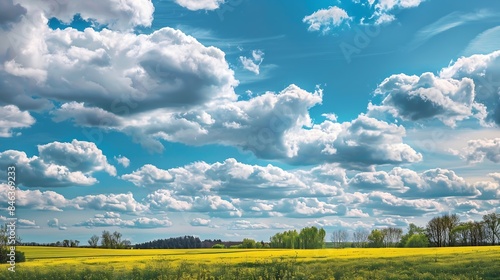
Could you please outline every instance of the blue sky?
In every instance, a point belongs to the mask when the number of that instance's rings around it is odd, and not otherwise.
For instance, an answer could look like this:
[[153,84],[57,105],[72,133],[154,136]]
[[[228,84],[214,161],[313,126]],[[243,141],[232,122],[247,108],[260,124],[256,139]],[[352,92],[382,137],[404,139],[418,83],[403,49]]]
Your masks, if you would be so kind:
[[[307,1],[188,0],[58,1],[5,0],[0,3],[0,80],[0,168],[17,165],[19,235],[26,241],[49,242],[71,238],[85,243],[91,235],[107,230],[118,230],[133,243],[189,234],[206,238],[266,240],[277,231],[314,225],[331,230],[395,226],[406,228],[410,221],[423,226],[431,217],[445,213],[457,213],[464,222],[499,209],[500,116],[500,4],[491,1],[383,0]],[[1,187],[8,193],[5,177]],[[0,200],[7,207],[7,195]]]

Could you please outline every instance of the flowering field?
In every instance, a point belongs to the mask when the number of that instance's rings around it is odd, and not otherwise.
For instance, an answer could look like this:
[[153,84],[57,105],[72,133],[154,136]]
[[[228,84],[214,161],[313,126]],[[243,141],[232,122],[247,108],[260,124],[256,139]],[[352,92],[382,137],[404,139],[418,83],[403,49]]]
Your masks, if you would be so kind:
[[[19,247],[26,254],[27,262],[16,265],[16,273],[7,273],[7,265],[0,274],[0,279],[66,279],[81,278],[78,273],[95,277],[83,279],[235,279],[237,274],[242,279],[257,275],[257,279],[391,279],[445,279],[500,279],[500,246],[487,247],[413,248],[382,248],[378,249],[364,248],[304,250],[270,249],[202,249],[176,250],[125,250],[49,247]],[[419,274],[419,278],[411,277]]]

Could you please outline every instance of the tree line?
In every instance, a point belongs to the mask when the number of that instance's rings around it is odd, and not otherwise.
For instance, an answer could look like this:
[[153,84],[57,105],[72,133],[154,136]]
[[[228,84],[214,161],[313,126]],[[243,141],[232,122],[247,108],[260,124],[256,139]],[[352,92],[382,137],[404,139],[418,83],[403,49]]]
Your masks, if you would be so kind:
[[326,231],[322,228],[319,229],[313,226],[312,227],[308,227],[301,229],[299,233],[294,229],[273,235],[270,239],[270,244],[269,242],[271,248],[278,248],[301,249],[316,249],[325,247],[325,243]]
[[379,229],[374,229],[370,232],[365,229],[358,229],[353,232],[352,237],[352,242],[348,242],[350,238],[349,234],[346,230],[342,229],[335,230],[331,235],[331,241],[335,247],[346,247],[350,245],[352,247],[423,247],[468,246],[497,245],[500,235],[500,214],[494,213],[484,215],[482,221],[473,221],[461,222],[457,214],[448,215],[448,214],[432,218],[424,227],[419,227],[412,223],[409,225],[407,233],[403,234],[402,228],[390,227]]
[[203,248],[210,248],[216,244],[223,244],[222,240],[214,240],[208,239],[201,241],[199,237],[189,236],[182,236],[184,237],[179,237],[164,239],[160,239],[152,241],[136,244],[133,248],[144,249],[180,249]]
[[[500,239],[500,214],[492,213],[483,216],[481,221],[473,221],[461,222],[457,214],[447,214],[430,219],[424,228],[411,223],[405,235],[401,228],[394,227],[378,228],[370,231],[361,228],[357,229],[351,234],[345,229],[337,229],[331,233],[330,239],[334,247],[430,247],[497,245]],[[304,228],[299,231],[295,229],[277,233],[270,237],[269,242],[260,242],[247,238],[239,242],[226,242],[208,239],[201,241],[199,237],[187,236],[156,240],[138,244],[132,246],[130,241],[122,239],[122,234],[116,231],[112,233],[104,230],[100,236],[94,235],[88,240],[89,247],[96,247],[117,249],[126,248],[186,249],[197,248],[270,248],[310,249],[325,248],[326,230],[312,226]],[[80,242],[76,240],[65,240],[47,244],[29,243],[19,243],[23,245],[32,245],[74,247],[78,247]],[[0,238],[0,249],[2,243]],[[0,228],[0,237],[2,232]]]

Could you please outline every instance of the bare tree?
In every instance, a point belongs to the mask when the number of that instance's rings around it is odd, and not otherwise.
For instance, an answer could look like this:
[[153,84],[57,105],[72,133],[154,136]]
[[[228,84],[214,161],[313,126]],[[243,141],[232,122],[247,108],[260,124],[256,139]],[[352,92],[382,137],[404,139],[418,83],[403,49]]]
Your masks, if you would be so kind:
[[496,245],[496,239],[497,241],[500,237],[500,214],[494,213],[489,213],[491,214],[484,215],[483,218],[490,240],[491,238],[491,243],[492,245]]
[[445,215],[441,217],[441,221],[443,225],[444,232],[443,237],[444,235],[445,241],[444,239],[445,246],[451,246],[455,244],[456,242],[456,236],[453,230],[456,227],[460,224],[460,220],[458,216],[455,214],[451,215]]
[[353,234],[353,241],[356,247],[364,247],[368,241],[369,232],[365,229],[359,228],[355,230]]
[[387,247],[395,247],[397,244],[401,239],[403,232],[401,228],[389,227],[387,228],[382,229],[382,231],[384,238],[384,245]]
[[426,229],[430,242],[434,245],[438,247],[449,246],[454,245],[456,242],[457,233],[455,229],[460,223],[459,217],[455,214],[451,215],[444,215],[440,217],[436,217],[430,220],[427,225]]
[[434,217],[434,218],[430,220],[427,224],[426,229],[429,240],[434,246],[440,247],[444,246],[443,243],[443,226],[441,222],[441,218],[439,217]]
[[347,242],[348,236],[349,236],[347,231],[342,229],[340,229],[332,232],[331,236],[331,240],[333,243],[335,245],[333,246],[338,248],[343,247],[343,245]]

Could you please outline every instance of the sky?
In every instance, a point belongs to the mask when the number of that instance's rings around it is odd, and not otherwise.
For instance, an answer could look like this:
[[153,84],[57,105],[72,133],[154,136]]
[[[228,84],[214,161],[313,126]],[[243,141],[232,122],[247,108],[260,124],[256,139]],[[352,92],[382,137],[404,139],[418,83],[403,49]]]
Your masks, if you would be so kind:
[[479,220],[485,214],[500,210],[500,2],[483,0],[315,0],[274,1],[254,0],[111,0],[89,1],[49,0],[0,0],[0,168],[5,171],[0,183],[0,220],[8,221],[7,167],[16,166],[18,233],[25,242],[51,242],[73,238],[85,244],[90,237],[105,230],[120,232],[133,243],[186,235],[237,241],[246,238],[265,240],[277,232],[309,226],[324,227],[329,235],[335,229],[370,229],[391,226],[406,228],[410,222],[422,226],[434,216],[456,212],[462,221]]

